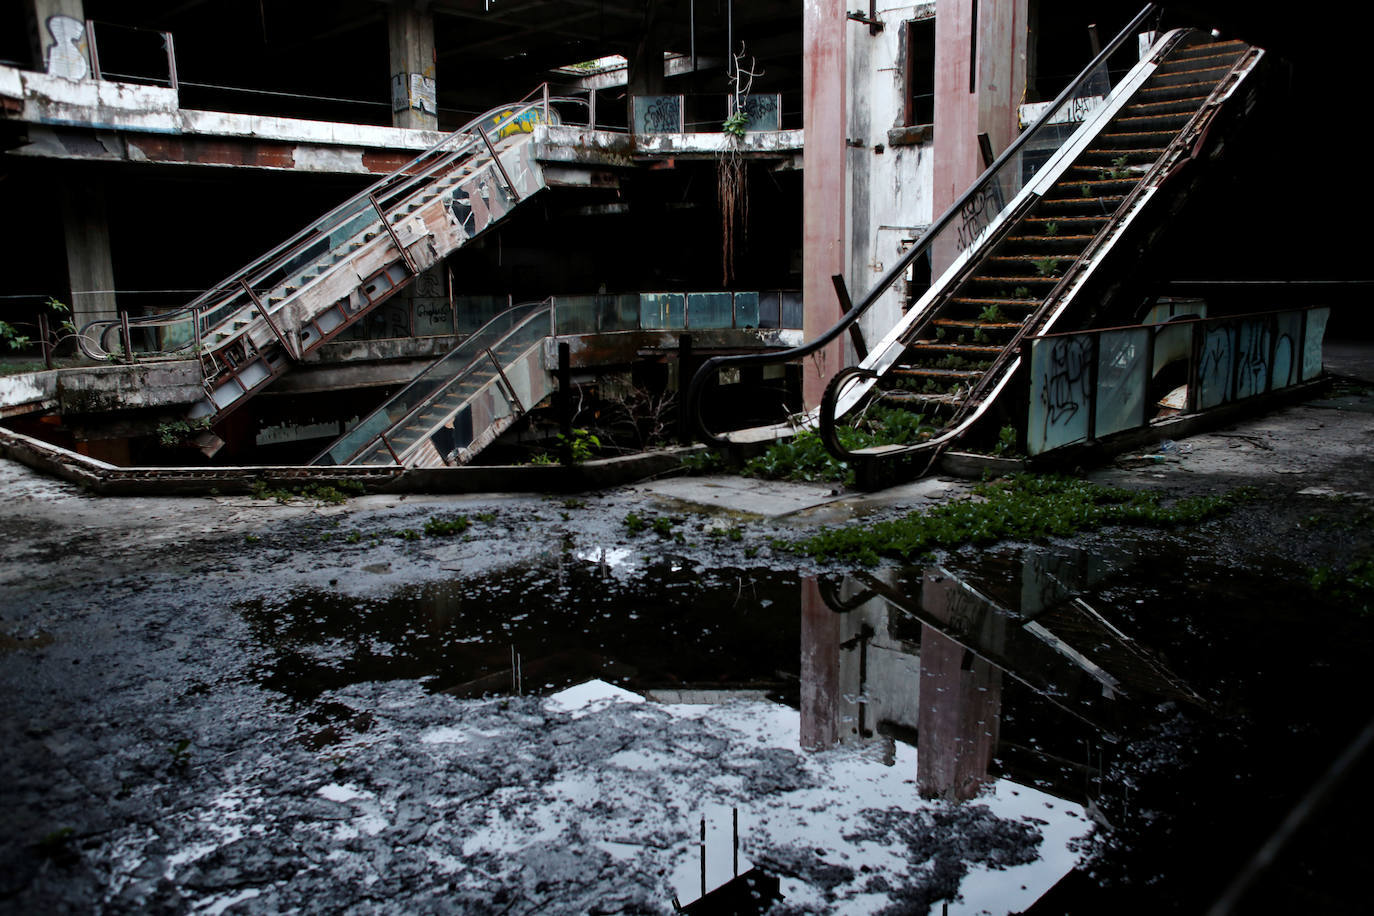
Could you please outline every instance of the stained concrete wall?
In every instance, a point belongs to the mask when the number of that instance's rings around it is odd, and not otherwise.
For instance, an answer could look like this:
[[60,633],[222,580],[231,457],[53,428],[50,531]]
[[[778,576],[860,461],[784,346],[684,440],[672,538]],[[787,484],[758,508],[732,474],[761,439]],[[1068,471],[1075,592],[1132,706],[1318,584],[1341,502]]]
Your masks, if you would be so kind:
[[[917,238],[932,220],[931,189],[934,156],[928,131],[919,140],[911,132],[894,146],[893,134],[913,125],[904,124],[904,103],[908,89],[905,78],[905,22],[934,18],[936,3],[911,1],[878,9],[878,18],[885,27],[874,36],[862,23],[850,23],[848,38],[849,109],[848,130],[849,204],[851,224],[847,278],[855,302],[868,292],[905,249],[904,241]],[[905,284],[895,283],[861,320],[864,337],[871,344],[881,338],[901,316]]]

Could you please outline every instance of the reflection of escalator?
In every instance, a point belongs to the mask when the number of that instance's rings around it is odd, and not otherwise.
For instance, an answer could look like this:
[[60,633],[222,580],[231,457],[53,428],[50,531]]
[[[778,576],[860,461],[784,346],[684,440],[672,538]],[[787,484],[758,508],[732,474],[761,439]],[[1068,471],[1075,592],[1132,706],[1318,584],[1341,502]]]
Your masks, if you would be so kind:
[[553,394],[553,376],[543,366],[542,344],[550,331],[551,304],[547,302],[517,306],[499,315],[423,371],[413,381],[330,446],[311,463],[318,465],[401,465],[409,467],[437,467],[466,463],[520,416]]
[[178,311],[153,316],[93,323],[82,330],[82,347],[92,358],[121,357],[143,360],[199,358],[203,368],[205,397],[191,408],[191,417],[216,421],[325,342],[333,338],[430,267],[499,220],[544,184],[529,141],[535,124],[557,120],[546,95],[540,101],[519,103],[478,118],[411,162],[372,185]]
[[[836,326],[802,347],[775,355],[722,358],[708,362],[692,381],[688,404],[704,438],[718,443],[755,441],[795,433],[796,422],[717,435],[707,430],[699,409],[702,391],[723,369],[800,360],[836,340],[901,281],[913,263],[934,262],[937,279],[861,361],[833,376],[820,407],[809,416],[833,455],[858,465],[860,482],[874,482],[877,466],[927,468],[939,450],[966,434],[1016,377],[1023,338],[1047,332],[1068,315],[1070,321],[1091,308],[1112,307],[1109,290],[1128,260],[1123,240],[1152,229],[1165,209],[1163,193],[1182,193],[1169,179],[1199,151],[1222,106],[1253,71],[1264,52],[1244,44],[1184,30],[1168,33],[1103,96],[1111,62],[1128,53],[1150,14],[1143,11],[997,160]],[[1065,124],[1079,120],[1082,124],[1070,133]]]

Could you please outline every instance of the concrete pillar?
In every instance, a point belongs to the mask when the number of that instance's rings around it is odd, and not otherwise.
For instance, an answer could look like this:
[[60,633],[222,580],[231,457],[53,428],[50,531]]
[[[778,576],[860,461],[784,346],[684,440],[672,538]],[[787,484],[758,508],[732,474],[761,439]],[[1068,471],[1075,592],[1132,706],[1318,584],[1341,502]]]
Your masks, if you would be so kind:
[[78,328],[93,320],[115,318],[117,310],[107,215],[104,187],[98,182],[69,179],[60,184],[61,209],[65,240],[72,314],[71,319]]
[[658,15],[659,4],[653,1],[646,12],[645,21],[640,38],[627,55],[627,93],[632,96],[650,96],[663,94],[665,89],[664,56],[667,40],[664,30],[665,18]]
[[[803,111],[805,135],[803,190],[803,328],[805,340],[814,339],[835,323],[839,313],[831,276],[845,273],[847,223],[846,210],[846,4],[840,0],[805,0],[803,17]],[[842,366],[843,347],[838,341],[810,357],[803,369],[803,398],[808,409],[818,404],[828,381]]]
[[77,80],[91,78],[93,74],[90,41],[86,28],[83,0],[26,0],[33,68],[45,72]]
[[393,126],[433,130],[438,129],[434,24],[432,14],[403,2],[389,7],[388,26],[392,82]]
[[934,211],[937,215],[957,200],[984,169],[977,135],[987,132],[995,155],[1001,152],[1017,134],[1017,110],[1025,88],[1028,0],[937,0],[934,120]]

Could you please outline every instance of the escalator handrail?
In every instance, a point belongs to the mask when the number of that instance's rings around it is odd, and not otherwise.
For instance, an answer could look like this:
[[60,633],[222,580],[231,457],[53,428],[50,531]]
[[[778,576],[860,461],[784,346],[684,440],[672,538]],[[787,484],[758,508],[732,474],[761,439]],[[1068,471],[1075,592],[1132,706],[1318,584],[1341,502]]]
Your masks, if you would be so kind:
[[[546,102],[543,93],[545,83],[517,102],[494,108],[472,119],[456,130],[446,133],[438,142],[403,165],[314,220],[294,235],[205,291],[184,306],[154,315],[128,318],[130,326],[164,326],[190,317],[199,320],[198,312],[207,312],[216,307],[215,298],[238,293],[240,279],[246,279],[279,261],[305,243],[314,240],[319,227],[368,202],[371,195],[380,193],[399,180],[401,186],[429,176],[447,157],[463,152],[460,148],[443,155],[442,160],[412,175],[407,171],[415,168],[463,135],[469,135],[485,120],[507,109],[512,110],[511,121],[530,110],[542,108]],[[101,336],[117,321],[106,319],[90,322],[82,331],[83,336],[99,324]],[[570,101],[561,97],[549,97],[546,103]],[[98,354],[87,353],[93,358],[100,358]],[[476,142],[475,136],[468,136],[469,141]]]
[[[525,309],[530,310],[527,314],[465,363],[434,390],[438,391],[447,387],[483,355],[486,349],[496,349],[513,334],[525,327],[533,320],[547,316],[553,306],[554,296],[543,300],[513,305],[490,319],[475,331],[448,351],[437,358],[422,370],[407,384],[357,423],[354,429],[364,425],[375,416],[384,411],[387,405],[400,398],[408,391],[421,382],[430,371],[451,357],[455,351],[482,337],[485,332],[512,313]],[[335,462],[341,465],[353,460],[369,446],[393,431],[411,417],[430,399],[426,398],[397,420],[357,448],[343,461]],[[328,454],[339,441],[335,440],[309,463],[313,465]],[[349,434],[344,433],[340,440]]]
[[1160,10],[1152,3],[1146,5],[1092,60],[1080,73],[1047,107],[1035,123],[1018,135],[969,187],[923,234],[920,240],[904,253],[859,302],[855,303],[834,325],[813,340],[787,350],[764,354],[750,354],[712,357],[697,370],[690,383],[684,405],[701,440],[716,446],[725,446],[729,442],[708,430],[701,414],[701,399],[708,381],[724,369],[785,363],[801,359],[818,351],[835,340],[855,323],[901,277],[912,262],[927,251],[931,243],[960,213],[992,177],[1040,131],[1096,70],[1123,46],[1151,16],[1159,15]]

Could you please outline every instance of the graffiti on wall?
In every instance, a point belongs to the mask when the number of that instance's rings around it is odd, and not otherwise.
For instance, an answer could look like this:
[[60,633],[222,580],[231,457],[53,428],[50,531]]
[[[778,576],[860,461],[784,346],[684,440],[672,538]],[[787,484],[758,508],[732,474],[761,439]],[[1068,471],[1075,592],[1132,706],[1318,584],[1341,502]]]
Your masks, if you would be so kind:
[[682,129],[681,110],[681,96],[666,96],[648,97],[635,97],[635,108],[637,116],[635,125],[637,133],[654,133],[677,132]]
[[1215,406],[1229,400],[1232,394],[1230,382],[1233,362],[1232,326],[1208,327],[1203,337],[1198,365],[1199,406],[1206,408]]
[[1270,334],[1266,323],[1248,321],[1240,324],[1237,331],[1236,362],[1236,397],[1240,398],[1264,392],[1270,375]]
[[90,75],[87,52],[86,26],[80,20],[64,15],[55,15],[48,18],[46,24],[53,41],[45,47],[45,69],[48,74],[81,81]]
[[986,230],[1005,205],[1000,186],[995,182],[990,182],[970,198],[961,208],[957,233],[956,250],[961,252],[973,245]]
[[1058,429],[1071,437],[1065,441],[1080,437],[1068,432],[1066,428],[1082,424],[1085,436],[1087,412],[1092,403],[1090,362],[1093,357],[1092,338],[1085,335],[1055,339],[1049,348],[1043,371],[1037,373],[1037,399],[1041,408],[1042,420],[1042,439],[1047,442],[1057,438],[1050,434]]

